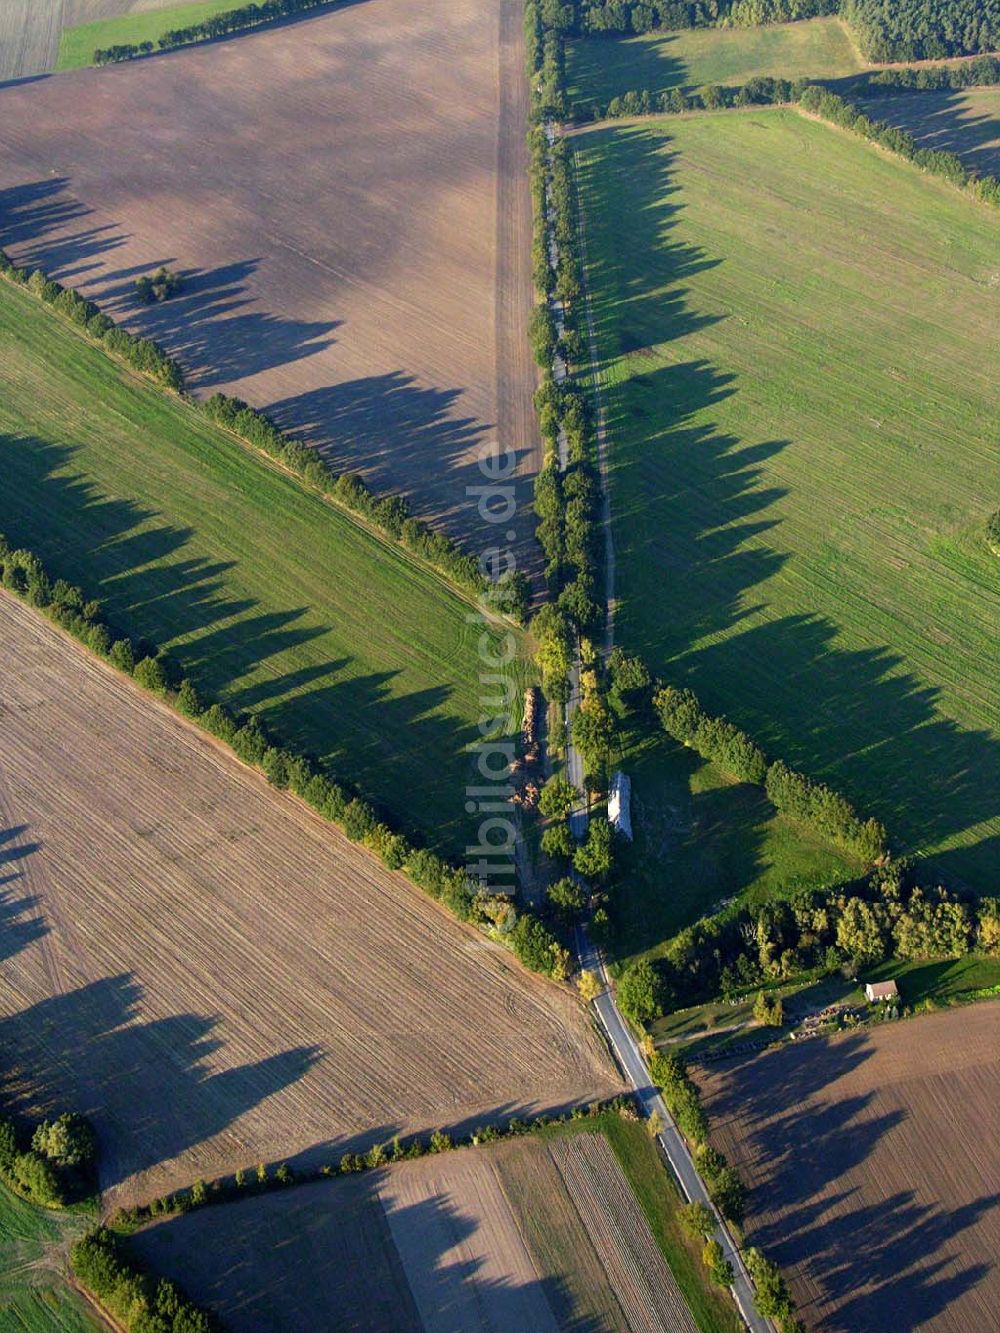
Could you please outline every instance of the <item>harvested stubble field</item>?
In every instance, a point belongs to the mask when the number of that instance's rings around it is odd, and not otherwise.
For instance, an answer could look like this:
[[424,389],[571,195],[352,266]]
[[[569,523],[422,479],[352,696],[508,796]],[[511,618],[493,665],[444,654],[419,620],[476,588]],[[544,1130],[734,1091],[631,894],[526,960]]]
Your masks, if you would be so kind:
[[858,99],[858,105],[873,119],[882,120],[906,130],[913,135],[921,147],[952,152],[958,155],[968,168],[982,175],[1000,175],[1000,87],[983,87],[959,91],[912,93]]
[[107,1206],[143,1198],[261,1160],[336,1161],[349,1145],[607,1095],[618,1085],[576,1000],[523,972],[503,950],[462,926],[291,798],[279,795],[209,740],[68,640],[33,611],[0,596],[0,672],[4,737],[0,790],[5,888],[0,1020],[5,1102],[24,1112],[71,1105],[94,1117],[101,1143],[101,1181]]
[[727,713],[774,754],[843,791],[909,848],[933,855],[938,872],[986,891],[995,886],[1000,846],[1000,747],[997,730],[1000,567],[985,538],[1000,481],[996,436],[1000,351],[996,338],[1000,252],[995,215],[949,186],[793,110],[688,115],[584,131],[574,136],[587,218],[591,286],[609,421],[618,596],[616,633],[625,649],[641,651],[666,678],[692,685],[710,711]]
[[814,1039],[718,1066],[699,1076],[716,1143],[741,1170],[751,1187],[747,1240],[762,1247],[786,1272],[807,1325],[831,1333],[867,1333],[927,1327],[946,1333],[993,1327],[1000,1298],[1000,1273],[995,1262],[1000,1236],[1000,1172],[996,1151],[1000,1081],[1000,1005],[992,1002],[829,1039]]
[[676,87],[695,88],[707,85],[740,85],[757,76],[823,79],[845,78],[866,68],[845,24],[839,18],[827,17],[796,22],[749,28],[723,29],[705,28],[653,33],[630,37],[594,37],[572,42],[568,49],[567,79],[571,101],[584,108],[590,101],[602,104],[630,90],[647,89],[659,93]]
[[[358,0],[353,4],[279,27],[116,67],[82,70],[0,90],[0,178],[9,250],[22,264],[41,266],[101,302],[133,329],[156,336],[184,364],[195,392],[234,391],[318,448],[339,469],[356,469],[377,489],[405,492],[423,515],[441,521],[479,550],[496,545],[496,526],[485,521],[466,488],[486,483],[478,460],[497,443],[518,458],[517,509],[508,522],[526,564],[535,560],[529,481],[537,460],[531,396],[536,378],[525,331],[531,305],[530,208],[524,140],[526,101],[520,0]],[[135,303],[132,280],[164,263],[186,275],[185,292],[155,309]]]
[[[453,856],[469,842],[465,788],[477,778],[472,745],[484,709],[478,625],[469,622],[470,607],[405,552],[378,539],[174,398],[129,374],[29,294],[2,282],[0,293],[0,528],[13,543],[34,549],[55,577],[66,577],[100,600],[116,632],[147,638],[170,653],[202,691],[239,711],[255,712],[280,742],[305,750],[381,805],[403,826],[421,832]],[[520,679],[525,667],[521,659],[504,669]]]
[[547,1139],[520,1139],[488,1149],[465,1150],[396,1165],[380,1172],[266,1196],[157,1223],[133,1238],[141,1256],[159,1270],[182,1278],[192,1294],[242,1330],[337,1328],[436,1333],[473,1329],[551,1333],[560,1328],[693,1331],[696,1327],[607,1140],[600,1133],[580,1132]]

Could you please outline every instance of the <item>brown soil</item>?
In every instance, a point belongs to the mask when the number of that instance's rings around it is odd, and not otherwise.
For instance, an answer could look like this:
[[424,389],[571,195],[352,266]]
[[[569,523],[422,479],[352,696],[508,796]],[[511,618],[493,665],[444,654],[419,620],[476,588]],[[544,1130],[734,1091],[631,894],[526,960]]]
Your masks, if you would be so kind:
[[[498,441],[518,455],[520,476],[513,530],[526,567],[538,560],[531,535],[530,478],[538,462],[531,404],[534,375],[525,337],[530,304],[530,201],[523,167],[526,102],[519,0],[358,0],[352,5],[280,27],[117,67],[77,71],[0,90],[0,240],[20,263],[42,266],[102,302],[134,328],[157,337],[184,362],[196,392],[235,391],[319,448],[338,467],[359,470],[377,489],[407,492],[418,508],[482,549],[496,540],[466,488],[485,483],[477,459]],[[135,305],[132,280],[163,263],[187,274],[185,293],[153,309]]]
[[991,1327],[1000,1301],[1000,1277],[995,1258],[1000,1239],[1000,1168],[996,1149],[1000,1128],[1000,1004],[988,1003],[827,1040],[817,1039],[717,1066],[701,1080],[715,1140],[752,1186],[747,1234],[784,1268],[808,1327],[836,1333],[932,1328],[947,1333]]
[[609,1094],[619,1087],[579,1006],[569,995],[524,973],[507,954],[457,922],[290,797],[280,796],[207,738],[65,638],[37,613],[0,593],[0,857],[4,863],[0,1046],[7,1075],[2,1094],[17,1110],[76,1107],[94,1117],[101,1140],[102,1181],[108,1205],[138,1199],[262,1160],[338,1160],[343,1151],[403,1132],[485,1120]]

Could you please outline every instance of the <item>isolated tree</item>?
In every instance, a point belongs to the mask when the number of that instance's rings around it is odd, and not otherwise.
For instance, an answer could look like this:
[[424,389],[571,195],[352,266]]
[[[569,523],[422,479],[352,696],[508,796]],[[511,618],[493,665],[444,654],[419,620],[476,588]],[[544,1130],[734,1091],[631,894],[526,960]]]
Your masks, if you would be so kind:
[[577,872],[590,879],[601,880],[610,873],[613,863],[613,835],[611,827],[605,818],[595,818],[590,821],[585,842],[576,849],[573,858],[574,866]]
[[573,856],[576,846],[568,823],[565,819],[549,826],[543,831],[541,839],[541,847],[545,854],[554,857],[562,857],[568,859]]
[[715,1217],[712,1211],[705,1203],[695,1201],[683,1206],[680,1211],[680,1220],[683,1228],[690,1237],[697,1239],[706,1239],[711,1236],[715,1229],[716,1224]]
[[572,877],[566,876],[549,885],[547,892],[548,902],[558,916],[567,921],[572,920],[574,916],[582,910],[585,902],[584,890],[580,883]]
[[648,959],[640,959],[629,966],[623,973],[618,985],[618,1004],[624,1014],[635,1022],[641,1024],[662,1016],[663,1012],[662,991],[660,976],[655,967]]
[[581,799],[581,793],[563,775],[557,774],[549,778],[544,785],[540,794],[538,804],[540,812],[546,817],[559,818],[568,815]]
[[703,1263],[708,1270],[712,1281],[721,1286],[729,1287],[733,1280],[733,1269],[731,1264],[725,1259],[721,1244],[716,1239],[709,1239],[705,1245],[702,1253]]
[[582,1000],[586,1003],[590,1003],[600,995],[605,988],[597,972],[586,970],[580,973],[577,983],[577,987]]

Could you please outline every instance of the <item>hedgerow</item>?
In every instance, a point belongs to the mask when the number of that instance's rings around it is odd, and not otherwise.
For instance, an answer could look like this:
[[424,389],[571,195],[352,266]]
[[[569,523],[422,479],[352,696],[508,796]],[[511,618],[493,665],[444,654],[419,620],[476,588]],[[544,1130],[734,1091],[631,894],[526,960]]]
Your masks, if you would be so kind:
[[[419,847],[392,826],[360,794],[328,775],[308,756],[274,744],[256,717],[236,715],[217,702],[205,702],[190,680],[180,679],[170,658],[148,643],[139,650],[125,635],[116,635],[103,619],[99,602],[85,599],[81,590],[61,579],[53,582],[35,553],[14,547],[0,534],[0,585],[32,606],[44,611],[54,622],[144,688],[161,697],[177,711],[226,744],[244,762],[260,770],[272,785],[300,797],[323,817],[339,825],[347,836],[375,853],[389,869],[401,871],[461,920],[489,929],[493,901],[486,896],[479,881],[463,868],[451,866],[428,849]],[[497,934],[528,966],[560,980],[566,973],[566,957],[553,933],[528,912],[519,919],[520,934],[513,938]],[[533,947],[521,946],[529,936]]]

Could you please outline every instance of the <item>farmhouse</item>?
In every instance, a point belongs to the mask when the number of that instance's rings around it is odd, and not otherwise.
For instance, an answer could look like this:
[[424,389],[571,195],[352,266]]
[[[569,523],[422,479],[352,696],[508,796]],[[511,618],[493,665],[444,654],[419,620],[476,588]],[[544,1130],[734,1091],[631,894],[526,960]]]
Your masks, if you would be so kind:
[[883,982],[869,983],[865,985],[865,994],[868,1001],[873,1003],[898,1000],[898,989],[895,980],[889,980]]
[[619,771],[614,774],[609,793],[608,808],[608,820],[615,829],[631,841],[632,837],[630,814],[630,779],[623,773]]

